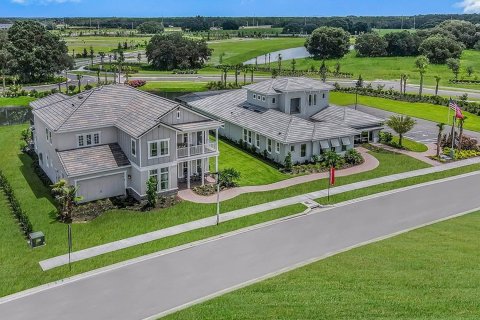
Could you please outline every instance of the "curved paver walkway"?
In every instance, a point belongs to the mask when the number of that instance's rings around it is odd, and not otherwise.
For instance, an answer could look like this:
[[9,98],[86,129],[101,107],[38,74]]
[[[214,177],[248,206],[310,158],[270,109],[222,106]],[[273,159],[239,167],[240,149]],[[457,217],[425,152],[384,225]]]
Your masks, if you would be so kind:
[[[256,186],[251,186],[239,187],[225,190],[220,192],[220,201],[225,201],[246,193],[270,191],[280,189],[304,183],[326,178],[328,177],[328,172],[322,172],[308,175],[300,176],[289,179],[266,185]],[[363,164],[353,167],[337,171],[335,176],[346,176],[373,170],[379,166],[379,161],[369,153],[367,149],[360,147],[357,149],[361,154],[365,160]],[[197,203],[202,203],[206,204],[211,203],[216,203],[217,199],[217,195],[216,194],[209,196],[202,196],[195,193],[190,189],[185,190],[178,191],[178,196],[184,200]]]

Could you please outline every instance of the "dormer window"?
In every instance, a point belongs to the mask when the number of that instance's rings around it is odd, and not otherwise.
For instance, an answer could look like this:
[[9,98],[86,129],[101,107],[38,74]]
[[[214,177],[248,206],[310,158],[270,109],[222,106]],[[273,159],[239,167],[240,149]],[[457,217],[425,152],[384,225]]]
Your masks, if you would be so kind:
[[178,109],[177,112],[177,120],[180,119],[181,113],[180,109]]

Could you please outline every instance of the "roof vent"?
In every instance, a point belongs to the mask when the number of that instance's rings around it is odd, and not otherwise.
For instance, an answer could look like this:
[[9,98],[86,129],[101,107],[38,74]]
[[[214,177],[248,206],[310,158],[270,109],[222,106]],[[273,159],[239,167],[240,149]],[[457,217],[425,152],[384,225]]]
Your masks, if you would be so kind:
[[80,100],[83,99],[83,95],[78,95],[78,99]]

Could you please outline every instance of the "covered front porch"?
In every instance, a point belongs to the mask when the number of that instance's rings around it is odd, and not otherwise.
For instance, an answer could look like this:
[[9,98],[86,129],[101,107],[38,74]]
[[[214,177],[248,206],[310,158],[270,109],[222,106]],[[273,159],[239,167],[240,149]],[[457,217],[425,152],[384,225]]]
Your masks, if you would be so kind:
[[185,189],[190,189],[194,187],[201,186],[208,184],[215,183],[215,178],[210,175],[211,170],[210,165],[210,160],[214,159],[215,163],[214,172],[218,172],[218,155],[212,157],[202,157],[198,159],[182,161],[178,162],[178,187],[180,190]]

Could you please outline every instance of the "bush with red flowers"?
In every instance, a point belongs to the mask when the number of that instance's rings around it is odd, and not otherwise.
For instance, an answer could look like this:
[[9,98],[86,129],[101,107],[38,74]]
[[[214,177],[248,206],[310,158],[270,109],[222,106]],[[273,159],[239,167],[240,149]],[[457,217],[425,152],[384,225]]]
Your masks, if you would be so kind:
[[126,84],[135,88],[141,87],[145,85],[146,83],[146,81],[144,80],[130,80],[126,82]]

